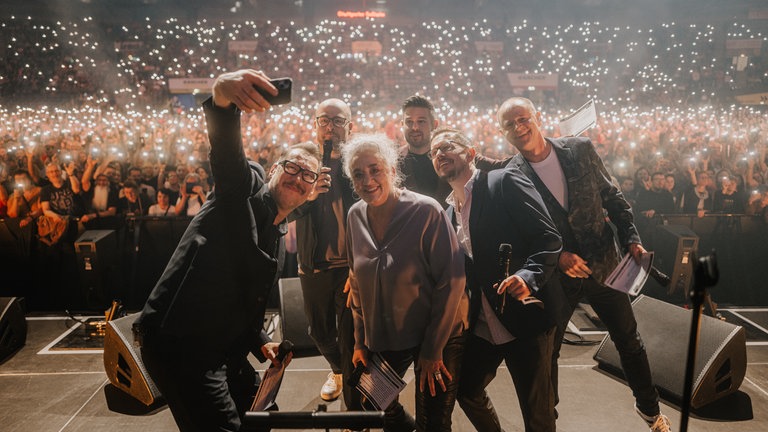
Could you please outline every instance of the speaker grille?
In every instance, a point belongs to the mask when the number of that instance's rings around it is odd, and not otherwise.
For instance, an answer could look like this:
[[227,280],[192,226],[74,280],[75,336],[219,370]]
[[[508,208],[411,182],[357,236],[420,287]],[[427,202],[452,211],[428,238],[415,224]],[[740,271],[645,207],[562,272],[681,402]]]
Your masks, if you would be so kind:
[[[633,308],[638,324],[638,330],[645,345],[653,379],[660,392],[677,400],[682,400],[685,375],[685,371],[692,312],[674,305],[641,295],[633,303]],[[742,383],[746,370],[746,334],[744,328],[707,316],[702,316],[694,373],[694,379],[691,405],[696,409],[737,390]],[[620,374],[622,371],[619,356],[608,335],[602,342],[595,356],[601,367],[611,372]]]

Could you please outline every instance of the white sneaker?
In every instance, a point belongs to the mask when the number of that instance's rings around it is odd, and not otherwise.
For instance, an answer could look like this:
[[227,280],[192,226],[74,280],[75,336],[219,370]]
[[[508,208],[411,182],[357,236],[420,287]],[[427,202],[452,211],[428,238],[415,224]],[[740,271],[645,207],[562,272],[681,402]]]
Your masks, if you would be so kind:
[[646,415],[640,411],[638,407],[635,404],[635,410],[640,417],[647,423],[650,428],[650,432],[672,432],[671,424],[667,416],[660,413],[655,416],[650,416]]
[[325,401],[332,401],[337,399],[340,395],[342,391],[342,375],[330,372],[326,381],[322,387],[320,395],[321,399]]

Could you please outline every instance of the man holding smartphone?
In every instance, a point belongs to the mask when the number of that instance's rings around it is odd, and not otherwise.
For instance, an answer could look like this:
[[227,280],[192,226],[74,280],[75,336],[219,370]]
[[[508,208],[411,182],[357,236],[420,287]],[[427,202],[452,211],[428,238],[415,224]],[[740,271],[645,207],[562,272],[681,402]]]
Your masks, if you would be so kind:
[[259,380],[247,357],[250,351],[262,361],[277,363],[278,344],[271,342],[263,328],[267,300],[281,272],[284,243],[280,238],[287,233],[286,217],[309,197],[319,176],[320,155],[314,145],[299,144],[291,147],[270,170],[268,182],[262,167],[246,160],[241,137],[240,112],[262,112],[271,107],[253,86],[277,93],[264,74],[253,70],[242,70],[218,76],[213,86],[213,97],[203,103],[211,146],[211,169],[216,178],[216,190],[193,219],[134,325],[134,330],[142,348],[141,355],[147,370],[166,400],[181,432],[238,431],[245,411],[250,408]]

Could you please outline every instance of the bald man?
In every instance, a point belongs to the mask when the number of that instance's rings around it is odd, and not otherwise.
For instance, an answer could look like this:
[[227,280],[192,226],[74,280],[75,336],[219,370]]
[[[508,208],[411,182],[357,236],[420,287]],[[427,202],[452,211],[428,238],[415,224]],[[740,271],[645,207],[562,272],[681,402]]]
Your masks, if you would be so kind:
[[346,219],[349,208],[357,199],[353,194],[350,181],[342,172],[340,160],[340,149],[347,140],[353,128],[352,115],[349,105],[340,99],[331,98],[320,102],[314,114],[314,123],[317,143],[324,152],[323,168],[314,194],[310,197],[310,201],[296,212],[297,254],[305,311],[310,327],[310,335],[320,352],[329,363],[331,371],[319,394],[324,401],[336,400],[343,391],[345,403],[348,409],[360,409],[360,396],[354,388],[346,384],[346,379],[353,371],[352,356],[354,343],[351,311],[346,306],[346,295],[344,288],[349,272],[346,247]]
[[[582,137],[544,138],[541,128],[541,115],[530,100],[514,96],[503,103],[497,113],[500,133],[520,152],[512,158],[508,166],[518,168],[531,180],[541,196],[563,240],[563,249],[559,257],[558,274],[553,279],[559,279],[568,301],[567,317],[571,315],[581,297],[586,297],[607,328],[620,356],[623,370],[636,401],[635,409],[653,432],[663,432],[671,430],[668,418],[660,412],[658,393],[653,384],[646,352],[638,331],[636,321],[628,295],[607,287],[603,282],[620,260],[618,245],[637,259],[646,252],[641,243],[634,221],[630,206],[614,184],[590,140]],[[552,379],[557,403],[557,359],[567,323],[567,319],[559,323],[554,343]],[[613,231],[604,217],[606,212],[618,235],[618,243]]]

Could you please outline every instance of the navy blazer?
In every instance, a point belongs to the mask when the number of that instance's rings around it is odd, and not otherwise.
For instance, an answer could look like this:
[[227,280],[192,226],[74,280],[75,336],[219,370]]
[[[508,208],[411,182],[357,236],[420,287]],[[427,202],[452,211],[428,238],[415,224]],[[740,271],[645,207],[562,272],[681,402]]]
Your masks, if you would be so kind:
[[[480,291],[484,292],[494,310],[500,298],[492,287],[499,279],[499,245],[509,243],[513,248],[510,270],[522,277],[535,296],[544,302],[548,314],[553,323],[561,321],[565,308],[565,297],[559,285],[550,286],[546,283],[555,270],[562,244],[561,239],[538,193],[531,182],[518,170],[508,168],[489,172],[480,171],[473,185],[469,227],[473,258],[467,263],[467,282],[470,292],[470,328],[474,325],[480,310]],[[521,336],[521,330],[502,320],[502,324],[514,335]]]
[[551,144],[564,173],[567,183],[569,209],[564,209],[538,176],[528,162],[519,153],[513,157],[508,166],[519,170],[531,180],[540,194],[555,224],[563,239],[563,250],[577,254],[586,260],[593,272],[591,276],[601,283],[619,263],[620,257],[615,234],[606,220],[606,214],[615,227],[621,246],[625,248],[631,243],[641,243],[630,206],[616,185],[612,182],[608,172],[589,139],[581,137],[566,137],[554,139],[547,138],[547,142]]
[[203,355],[259,353],[259,347],[270,340],[262,329],[267,300],[280,272],[281,255],[285,252],[280,238],[285,232],[285,221],[275,226],[276,208],[264,179],[265,175],[261,167],[246,160],[241,141],[240,114],[237,109],[223,109],[213,106],[210,99],[204,104],[211,145],[211,168],[216,180],[215,191],[189,225],[162,275],[153,290],[137,321],[140,330],[153,333]]

